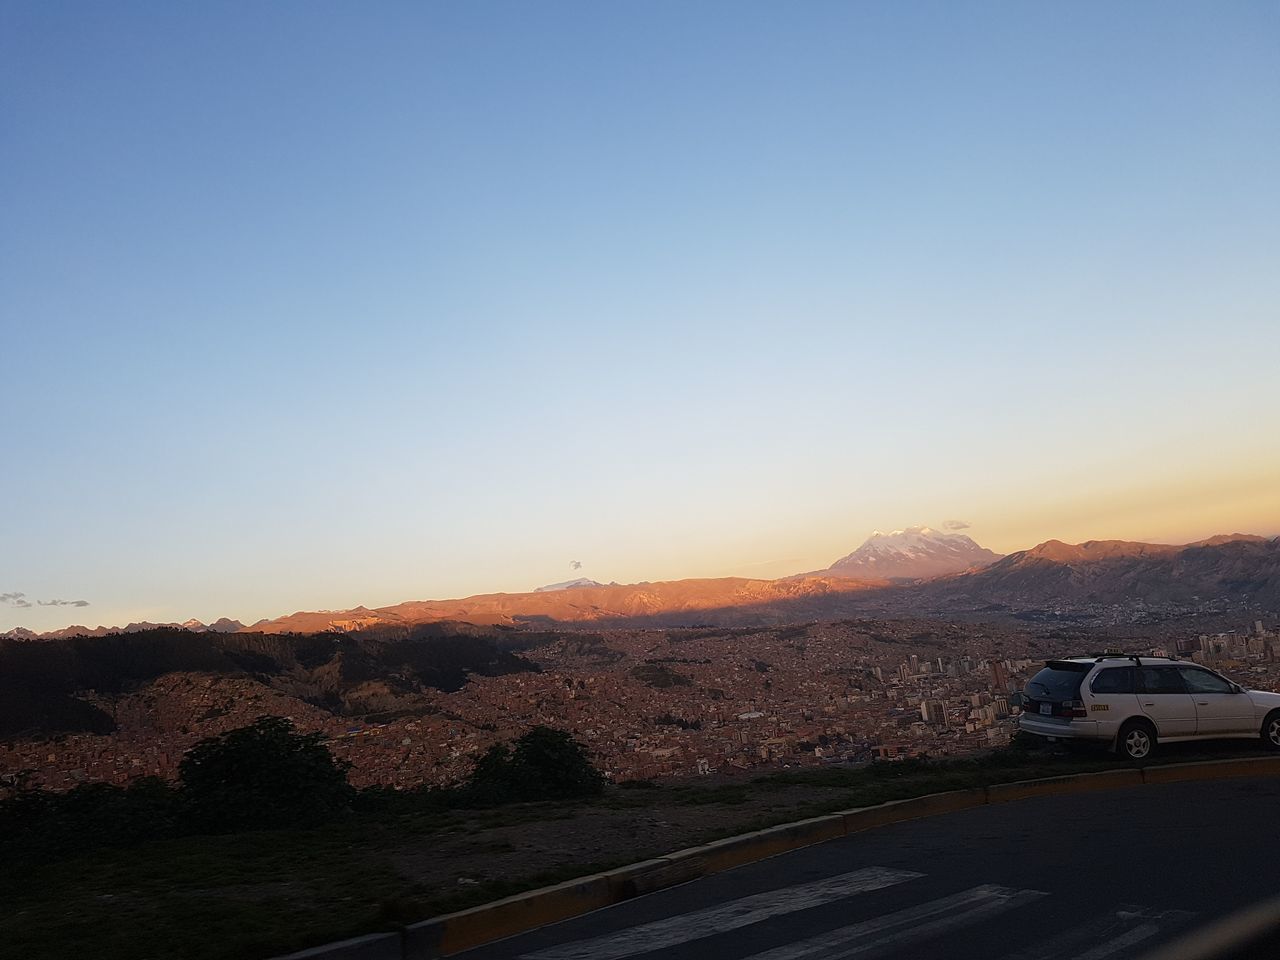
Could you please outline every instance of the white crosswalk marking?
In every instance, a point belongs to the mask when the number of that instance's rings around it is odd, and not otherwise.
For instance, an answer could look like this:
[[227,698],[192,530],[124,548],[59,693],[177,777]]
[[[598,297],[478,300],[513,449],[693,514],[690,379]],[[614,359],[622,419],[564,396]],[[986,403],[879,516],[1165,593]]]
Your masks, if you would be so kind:
[[977,922],[991,916],[1046,896],[1043,891],[1019,890],[993,885],[981,885],[960,893],[886,915],[833,930],[815,937],[752,955],[746,960],[841,960],[883,948],[895,948]]
[[523,955],[524,960],[611,960],[660,949],[726,932],[776,916],[814,907],[858,894],[891,886],[924,876],[916,872],[876,867],[870,867],[822,880],[746,897],[726,903],[633,927],[608,935],[548,948]]
[[1003,960],[1103,960],[1131,955],[1130,948],[1161,934],[1168,935],[1186,927],[1196,918],[1194,913],[1178,910],[1156,910],[1132,904],[1124,904],[1114,909],[1082,919],[1060,934],[1021,945],[1015,950],[1004,956]]
[[1159,932],[1160,928],[1156,923],[1143,923],[1106,943],[1080,954],[1075,960],[1102,960],[1145,940]]

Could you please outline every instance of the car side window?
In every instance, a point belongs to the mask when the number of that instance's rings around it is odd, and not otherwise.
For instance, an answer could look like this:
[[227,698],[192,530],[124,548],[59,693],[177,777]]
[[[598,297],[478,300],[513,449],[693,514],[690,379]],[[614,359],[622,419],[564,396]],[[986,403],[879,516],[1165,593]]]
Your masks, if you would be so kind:
[[1179,669],[1188,689],[1192,693],[1231,693],[1232,689],[1229,681],[1206,670],[1185,667]]
[[1133,666],[1113,668],[1101,670],[1092,680],[1090,688],[1094,694],[1131,694],[1135,692],[1135,670]]
[[1187,690],[1180,672],[1177,668],[1163,667],[1143,667],[1141,673],[1144,691],[1149,694],[1185,694]]

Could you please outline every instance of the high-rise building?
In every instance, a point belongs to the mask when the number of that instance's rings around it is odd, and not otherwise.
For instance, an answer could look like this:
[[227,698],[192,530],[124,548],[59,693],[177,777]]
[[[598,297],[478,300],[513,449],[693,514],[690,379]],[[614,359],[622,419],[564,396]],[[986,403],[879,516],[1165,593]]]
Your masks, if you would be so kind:
[[997,692],[1006,692],[1008,687],[1008,676],[1004,664],[1000,661],[992,660],[991,666],[993,685]]
[[946,710],[942,701],[934,699],[921,700],[920,706],[921,714],[923,720],[933,726],[946,726]]

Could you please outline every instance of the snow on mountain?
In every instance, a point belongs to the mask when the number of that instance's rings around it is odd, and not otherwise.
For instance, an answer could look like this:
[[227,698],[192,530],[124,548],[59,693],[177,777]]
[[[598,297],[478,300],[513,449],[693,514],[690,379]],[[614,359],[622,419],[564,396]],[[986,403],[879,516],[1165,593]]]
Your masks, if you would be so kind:
[[604,586],[596,581],[586,578],[578,578],[573,580],[539,587],[535,589],[535,593],[551,592],[577,588],[596,587]]
[[957,573],[976,567],[984,567],[1000,559],[1000,555],[982,547],[965,534],[946,533],[923,525],[889,532],[876,531],[856,550],[832,564],[827,571],[832,574],[863,579],[921,579]]

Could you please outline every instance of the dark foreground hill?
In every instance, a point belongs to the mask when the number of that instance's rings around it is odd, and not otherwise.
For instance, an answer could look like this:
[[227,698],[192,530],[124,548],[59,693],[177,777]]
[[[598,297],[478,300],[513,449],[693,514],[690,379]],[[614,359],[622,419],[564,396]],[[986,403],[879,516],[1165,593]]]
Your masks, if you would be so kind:
[[124,634],[52,639],[38,642],[0,641],[0,736],[32,731],[110,732],[115,725],[108,709],[112,699],[170,673],[198,673],[251,678],[287,695],[336,713],[403,706],[422,690],[460,690],[470,674],[492,676],[540,669],[517,652],[548,641],[545,634],[481,629],[468,624],[438,623],[404,627],[382,627],[351,636],[333,632],[320,634],[200,633],[169,627]]

